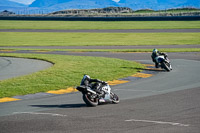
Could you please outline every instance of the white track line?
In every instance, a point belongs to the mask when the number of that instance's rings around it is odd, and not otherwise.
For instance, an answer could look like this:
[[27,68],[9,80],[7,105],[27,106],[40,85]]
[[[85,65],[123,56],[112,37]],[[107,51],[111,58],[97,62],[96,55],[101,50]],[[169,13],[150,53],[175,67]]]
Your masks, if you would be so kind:
[[15,112],[12,114],[25,114],[38,115],[44,115],[57,116],[66,117],[67,115],[60,114],[48,113],[43,113],[29,112]]
[[129,120],[124,120],[127,122],[133,122],[131,121],[136,122],[142,122],[149,123],[162,124],[166,124],[176,126],[181,126],[188,127],[189,125],[190,124],[185,124],[170,122],[158,121],[144,120],[131,119]]

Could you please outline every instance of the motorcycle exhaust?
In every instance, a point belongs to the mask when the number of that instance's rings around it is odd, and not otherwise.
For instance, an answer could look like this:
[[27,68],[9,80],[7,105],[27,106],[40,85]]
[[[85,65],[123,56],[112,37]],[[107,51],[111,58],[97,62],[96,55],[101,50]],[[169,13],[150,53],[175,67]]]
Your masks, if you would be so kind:
[[87,87],[87,91],[93,93],[94,94],[98,94],[96,92],[88,88]]

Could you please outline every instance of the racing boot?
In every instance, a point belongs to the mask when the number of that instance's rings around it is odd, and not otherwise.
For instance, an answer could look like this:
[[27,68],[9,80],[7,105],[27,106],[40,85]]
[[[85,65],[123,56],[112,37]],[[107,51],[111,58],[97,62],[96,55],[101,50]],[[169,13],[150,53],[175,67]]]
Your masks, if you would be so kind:
[[159,68],[159,63],[155,63],[155,67],[158,68]]

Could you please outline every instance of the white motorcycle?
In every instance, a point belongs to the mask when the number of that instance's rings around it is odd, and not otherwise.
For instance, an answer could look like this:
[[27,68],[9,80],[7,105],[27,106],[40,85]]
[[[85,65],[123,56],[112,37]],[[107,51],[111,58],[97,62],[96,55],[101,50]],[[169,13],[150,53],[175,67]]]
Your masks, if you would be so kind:
[[82,91],[83,97],[83,101],[88,105],[86,106],[94,107],[100,104],[107,103],[114,103],[116,104],[120,102],[119,98],[115,93],[111,92],[111,88],[107,82],[105,82],[101,84],[100,92],[101,90],[104,94],[103,96],[97,93],[97,92],[93,90],[89,87],[83,86],[79,86],[75,88],[80,91],[81,93]]
[[170,61],[167,57],[167,55],[163,56],[165,55],[159,55],[161,56],[157,56],[155,59],[158,64],[160,64],[161,68],[164,69],[169,72],[170,70],[171,72],[172,68]]

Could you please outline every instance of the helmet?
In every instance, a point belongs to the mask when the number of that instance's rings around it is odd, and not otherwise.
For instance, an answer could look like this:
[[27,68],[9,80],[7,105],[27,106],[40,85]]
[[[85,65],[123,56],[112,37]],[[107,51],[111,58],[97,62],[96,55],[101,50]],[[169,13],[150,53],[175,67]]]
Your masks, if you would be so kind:
[[86,81],[89,82],[90,80],[90,76],[88,75],[84,75],[83,77],[80,85],[86,85],[85,81],[86,83]]
[[156,54],[157,54],[158,50],[157,49],[153,49],[153,53]]
[[90,80],[90,76],[85,74],[83,78],[83,80],[88,79],[86,80]]

